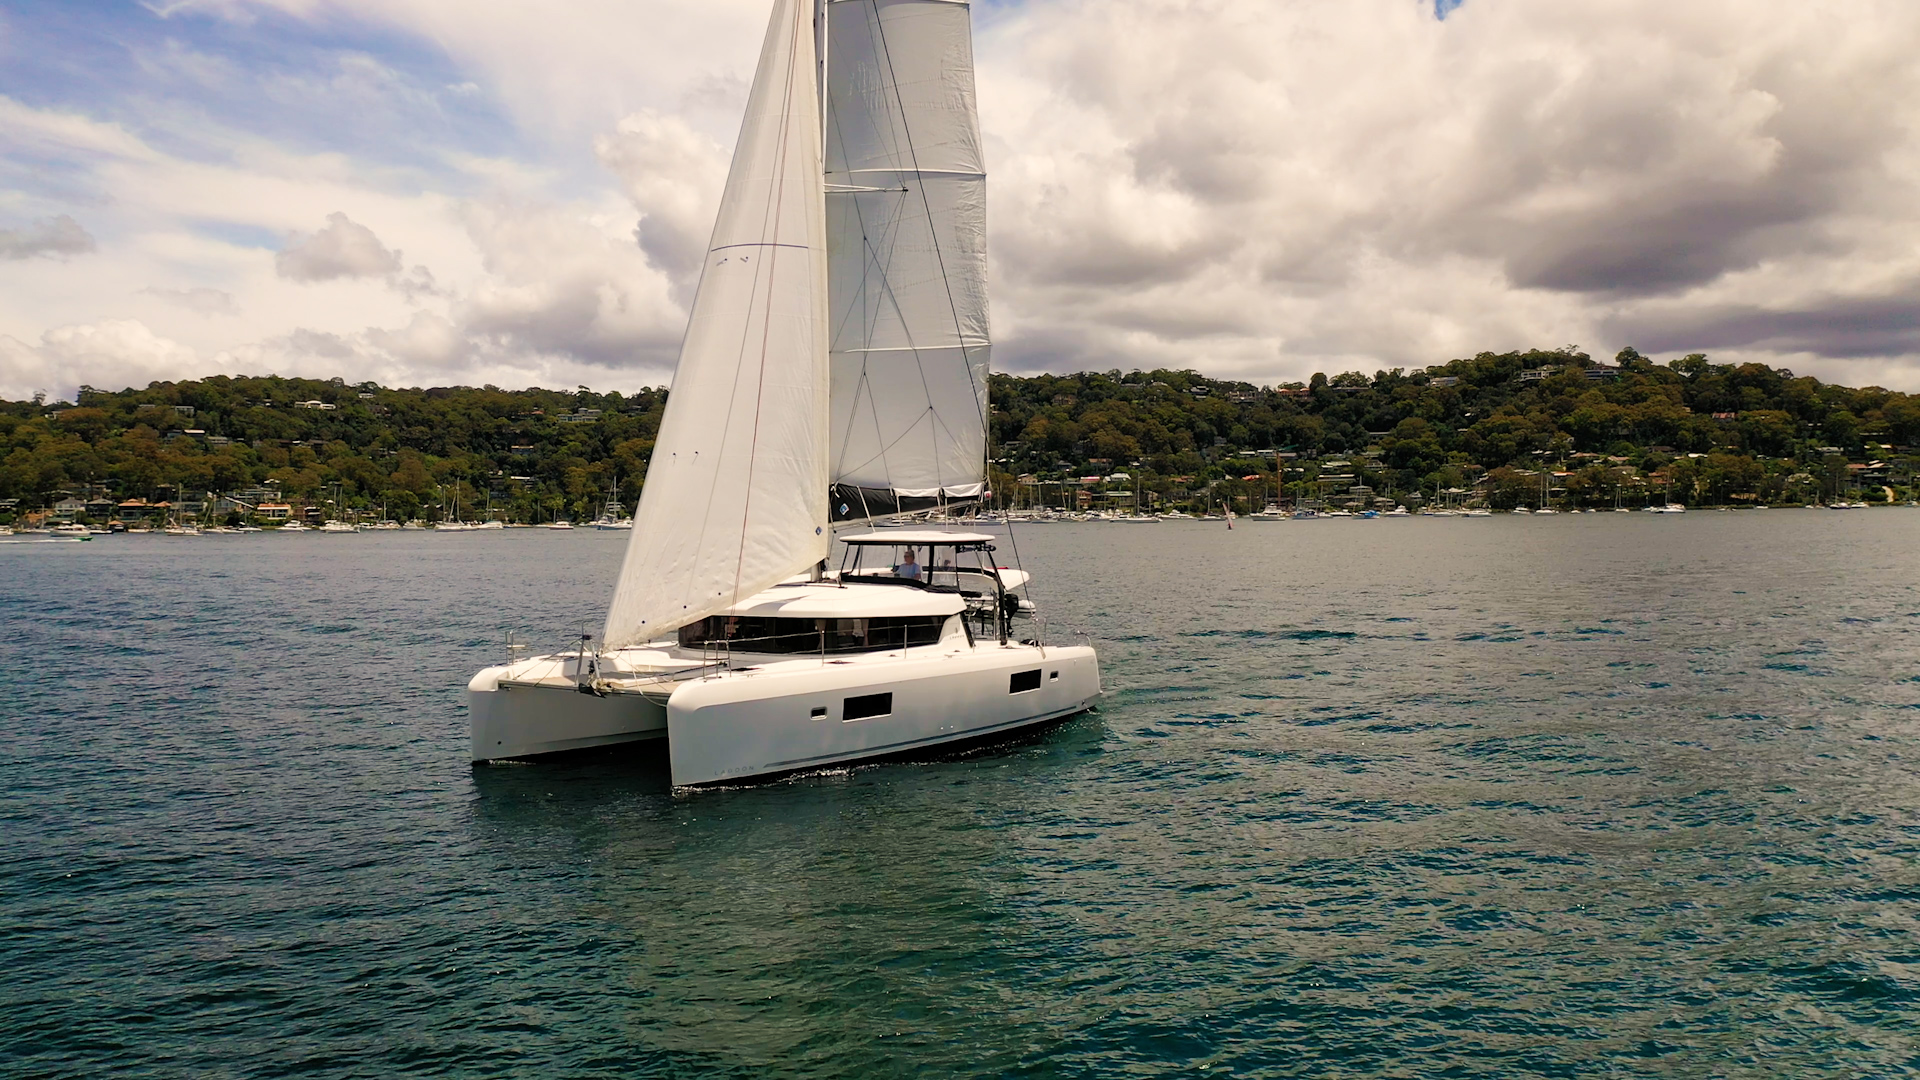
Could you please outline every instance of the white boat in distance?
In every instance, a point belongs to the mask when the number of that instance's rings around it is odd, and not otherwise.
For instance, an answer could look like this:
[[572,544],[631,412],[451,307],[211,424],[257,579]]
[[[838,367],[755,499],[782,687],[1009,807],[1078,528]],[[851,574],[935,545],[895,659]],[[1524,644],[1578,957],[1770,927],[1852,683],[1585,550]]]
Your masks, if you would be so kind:
[[632,519],[624,516],[624,507],[617,499],[614,488],[610,487],[608,498],[599,515],[592,523],[594,529],[604,531],[630,530],[634,527]]
[[988,357],[983,161],[975,107],[969,8],[946,0],[776,0],[622,570],[599,642],[480,671],[469,684],[472,759],[518,758],[665,736],[675,785],[731,781],[895,754],[1000,734],[1087,710],[1101,693],[1093,648],[1044,644],[1044,625],[1016,595],[1026,575],[998,567],[988,534],[901,528],[847,535],[840,569],[828,570],[833,526],[959,508],[985,496]]

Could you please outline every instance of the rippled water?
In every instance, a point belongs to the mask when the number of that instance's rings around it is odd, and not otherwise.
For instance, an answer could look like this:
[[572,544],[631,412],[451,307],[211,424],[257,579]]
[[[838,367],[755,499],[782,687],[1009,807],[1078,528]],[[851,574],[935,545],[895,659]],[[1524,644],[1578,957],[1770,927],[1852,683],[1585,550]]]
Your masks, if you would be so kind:
[[1192,1071],[1245,1076],[1878,1076],[1920,1071],[1920,511],[1518,519],[1028,527],[1016,538],[1058,632],[1084,627],[1101,646],[1109,696],[1100,711],[1013,746],[941,761],[871,767],[738,790],[672,793],[657,752],[518,767],[468,767],[460,689],[513,626],[563,632],[599,619],[624,535],[592,532],[114,539],[0,548],[0,712],[10,736],[0,760],[0,1071],[8,1075],[253,1076],[1111,1076]]

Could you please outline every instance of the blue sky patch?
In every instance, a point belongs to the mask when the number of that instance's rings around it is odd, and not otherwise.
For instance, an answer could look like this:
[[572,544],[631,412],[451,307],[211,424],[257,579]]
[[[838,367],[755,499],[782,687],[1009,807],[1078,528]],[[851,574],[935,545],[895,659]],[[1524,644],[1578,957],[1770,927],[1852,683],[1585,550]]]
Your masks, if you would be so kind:
[[9,8],[0,40],[0,93],[30,106],[81,111],[95,119],[117,124],[164,152],[195,160],[221,160],[239,140],[252,139],[304,153],[333,152],[395,168],[442,174],[448,152],[507,158],[531,151],[513,125],[441,50],[417,38],[345,19],[303,21],[264,7],[243,23],[186,11],[167,19],[138,4],[26,2]]
[[1464,4],[1466,0],[1434,0],[1435,15],[1437,19],[1443,20]]

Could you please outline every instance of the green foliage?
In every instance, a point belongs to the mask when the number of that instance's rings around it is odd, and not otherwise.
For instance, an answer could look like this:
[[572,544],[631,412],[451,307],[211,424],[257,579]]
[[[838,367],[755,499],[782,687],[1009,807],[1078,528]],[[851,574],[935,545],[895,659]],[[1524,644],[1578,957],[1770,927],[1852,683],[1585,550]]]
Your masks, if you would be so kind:
[[[1016,475],[1047,481],[1128,471],[1127,486],[1166,502],[1199,505],[1232,492],[1247,501],[1326,494],[1323,472],[1400,497],[1469,488],[1493,505],[1532,505],[1546,488],[1554,500],[1598,506],[1656,496],[1697,503],[1783,501],[1912,484],[1914,462],[1900,448],[1920,440],[1920,398],[1871,386],[1855,390],[1755,364],[1718,365],[1698,353],[1660,366],[1628,348],[1606,366],[1570,347],[1468,357],[1420,371],[1318,373],[1305,384],[1266,388],[1169,370],[992,377],[990,422],[997,491],[1011,492]],[[301,379],[215,377],[113,392],[83,388],[78,403],[0,402],[0,496],[28,511],[89,488],[150,500],[275,485],[288,499],[432,518],[457,495],[464,514],[485,506],[522,521],[593,514],[615,481],[623,504],[636,505],[667,395],[456,387],[402,389]],[[1879,472],[1847,467],[1872,458],[1886,459]]]
[[[510,392],[493,387],[400,390],[303,379],[216,377],[111,393],[84,387],[76,406],[0,402],[0,498],[20,499],[23,506],[48,506],[62,492],[104,487],[120,498],[165,498],[188,492],[230,492],[273,484],[291,502],[336,500],[352,508],[432,517],[458,493],[464,517],[491,501],[495,510],[523,520],[594,513],[617,479],[622,502],[634,506],[666,397],[664,390],[629,395],[537,390]],[[565,420],[580,410],[599,410],[599,418],[577,423]]]
[[[1338,456],[1358,459],[1340,469],[1379,493],[1412,494],[1470,486],[1491,505],[1535,505],[1544,483],[1554,501],[1601,506],[1659,496],[1682,502],[1745,503],[1837,496],[1864,486],[1860,474],[1910,488],[1915,462],[1896,449],[1920,440],[1920,398],[1877,388],[1844,388],[1757,364],[1720,365],[1697,353],[1660,366],[1628,348],[1607,365],[1569,347],[1464,358],[1420,371],[1317,373],[1304,386],[1268,387],[1208,379],[1193,371],[1110,372],[1024,378],[994,375],[992,431],[997,461],[1008,473],[1043,480],[1121,470],[1166,501],[1199,503],[1221,484],[1255,470],[1266,475],[1264,491],[1286,497],[1325,493],[1315,462]],[[1812,487],[1788,481],[1821,459],[1820,447],[1835,447],[1856,462],[1885,457],[1885,470],[1820,470]],[[1294,455],[1299,471],[1274,478],[1275,452]]]

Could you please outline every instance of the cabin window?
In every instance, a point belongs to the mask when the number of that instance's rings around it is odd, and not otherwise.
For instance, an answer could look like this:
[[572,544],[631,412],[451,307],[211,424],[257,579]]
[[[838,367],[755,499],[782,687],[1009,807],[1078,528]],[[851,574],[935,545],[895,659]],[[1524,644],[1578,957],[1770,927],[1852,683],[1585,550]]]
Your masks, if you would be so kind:
[[845,699],[844,704],[843,723],[868,718],[889,715],[892,711],[892,693],[886,693],[858,696]]
[[740,652],[783,654],[836,654],[859,653],[938,644],[948,616],[939,615],[886,617],[862,619],[811,619],[715,615],[680,629],[679,642],[683,647],[694,648],[723,645]]
[[1010,678],[1010,692],[1014,694],[1036,690],[1041,686],[1041,669],[1035,669],[1028,671],[1013,673]]

